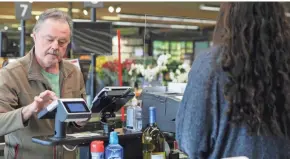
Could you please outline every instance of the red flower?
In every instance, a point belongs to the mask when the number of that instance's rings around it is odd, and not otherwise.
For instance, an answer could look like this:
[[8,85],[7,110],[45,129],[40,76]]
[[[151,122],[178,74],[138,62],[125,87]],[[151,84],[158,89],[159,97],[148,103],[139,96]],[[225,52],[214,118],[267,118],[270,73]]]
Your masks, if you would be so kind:
[[[118,70],[118,60],[113,60],[115,61],[108,61],[102,65],[102,67],[107,69],[111,71],[112,72],[117,72]],[[128,71],[131,69],[131,66],[134,62],[134,60],[130,59],[126,59],[122,64],[122,68],[124,71],[124,69]]]
[[128,70],[128,72],[131,68],[131,65],[135,63],[135,61],[131,59],[126,59],[122,64],[122,68]]
[[112,72],[116,72],[117,70],[117,64],[113,63],[115,62],[109,61],[105,63],[104,63],[102,67],[107,69],[111,71]]

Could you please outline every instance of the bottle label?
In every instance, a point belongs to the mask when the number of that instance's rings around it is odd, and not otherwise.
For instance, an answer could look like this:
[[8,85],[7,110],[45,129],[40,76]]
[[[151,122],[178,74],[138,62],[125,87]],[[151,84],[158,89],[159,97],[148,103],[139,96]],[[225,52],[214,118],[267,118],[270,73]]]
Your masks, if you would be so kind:
[[137,120],[137,130],[140,131],[142,130],[142,120],[138,119],[140,120]]
[[126,127],[130,129],[133,129],[134,125],[134,109],[132,109],[128,108],[127,110],[127,114]]
[[92,153],[92,159],[104,159],[104,153]]
[[105,155],[105,159],[123,159],[123,151],[120,149],[108,148],[106,151]]
[[150,110],[149,111],[149,123],[152,124],[156,122],[156,112],[155,108]]
[[161,153],[152,153],[151,155],[151,159],[167,159],[165,157],[165,153],[163,152],[159,152]]

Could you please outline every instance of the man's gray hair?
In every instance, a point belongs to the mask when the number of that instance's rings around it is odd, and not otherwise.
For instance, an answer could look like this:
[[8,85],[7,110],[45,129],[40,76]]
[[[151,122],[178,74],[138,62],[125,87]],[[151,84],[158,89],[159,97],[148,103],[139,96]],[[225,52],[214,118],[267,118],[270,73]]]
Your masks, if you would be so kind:
[[72,20],[70,16],[66,13],[60,10],[53,8],[52,9],[48,9],[44,11],[40,16],[39,14],[39,17],[33,29],[33,32],[37,32],[40,27],[44,22],[45,20],[49,19],[60,20],[68,23],[71,31],[72,29]]

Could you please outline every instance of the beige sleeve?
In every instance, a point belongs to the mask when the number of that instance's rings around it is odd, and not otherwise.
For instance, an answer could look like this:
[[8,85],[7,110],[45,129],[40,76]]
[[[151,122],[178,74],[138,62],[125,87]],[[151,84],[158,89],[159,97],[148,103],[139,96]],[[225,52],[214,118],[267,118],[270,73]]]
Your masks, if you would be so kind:
[[17,89],[16,83],[11,76],[8,70],[4,68],[0,69],[0,136],[2,136],[25,127],[26,125],[23,124],[22,112],[22,108],[18,106],[18,99],[17,92],[16,87]]

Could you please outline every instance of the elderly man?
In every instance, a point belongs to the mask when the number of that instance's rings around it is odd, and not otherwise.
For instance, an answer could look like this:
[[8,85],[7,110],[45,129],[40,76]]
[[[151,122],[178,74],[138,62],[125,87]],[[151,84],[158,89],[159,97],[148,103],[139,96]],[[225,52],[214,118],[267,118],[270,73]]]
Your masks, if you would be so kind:
[[38,20],[33,30],[33,37],[35,45],[26,56],[18,59],[4,68],[0,70],[0,136],[5,136],[5,158],[12,159],[16,158],[27,159],[34,159],[45,158],[52,159],[54,152],[52,147],[39,145],[32,142],[32,136],[49,135],[54,134],[54,122],[51,120],[38,120],[36,113],[49,104],[53,100],[60,98],[85,98],[85,86],[82,74],[79,69],[72,64],[62,59],[65,54],[70,41],[71,31],[71,20],[69,16],[61,11],[54,9],[49,9],[40,15]]

